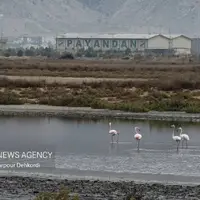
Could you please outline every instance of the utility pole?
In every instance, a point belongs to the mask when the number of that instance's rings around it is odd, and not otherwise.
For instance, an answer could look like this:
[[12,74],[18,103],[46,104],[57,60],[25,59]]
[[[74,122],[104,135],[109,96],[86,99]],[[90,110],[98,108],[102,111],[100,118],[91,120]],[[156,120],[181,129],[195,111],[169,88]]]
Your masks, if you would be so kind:
[[171,54],[171,52],[173,48],[173,43],[172,45],[173,41],[172,43],[171,31],[169,27],[169,52],[167,52]]
[[[200,46],[199,48],[200,44],[200,38],[198,33],[197,44],[196,42],[197,46],[197,49],[198,61],[200,61]],[[196,39],[195,38],[195,40],[196,40]]]
[[3,19],[4,15],[2,14],[0,14],[1,24],[1,40],[3,37]]
[[151,35],[151,27],[148,26],[148,34]]
[[1,14],[0,13],[1,27],[1,36],[0,43],[0,47],[1,53],[4,48],[3,34],[3,16],[5,15]]
[[162,34],[162,27],[163,26],[159,25],[159,34]]

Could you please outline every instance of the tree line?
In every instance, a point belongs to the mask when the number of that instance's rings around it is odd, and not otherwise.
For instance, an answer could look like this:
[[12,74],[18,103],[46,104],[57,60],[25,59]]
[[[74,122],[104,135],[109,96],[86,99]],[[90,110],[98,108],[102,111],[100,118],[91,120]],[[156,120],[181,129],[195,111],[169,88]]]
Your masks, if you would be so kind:
[[46,47],[41,47],[37,48],[32,47],[28,48],[9,48],[1,52],[2,56],[8,57],[13,56],[19,56],[17,57],[28,56],[32,57],[36,56],[53,57],[57,56],[58,54],[54,48]]
[[[3,51],[1,51],[1,55],[6,57],[15,56],[21,57],[24,56],[34,57],[35,56],[54,57],[59,57],[60,55],[60,53],[56,51],[57,50],[51,47],[41,47],[37,48],[31,47],[29,48],[9,48]],[[80,49],[76,52],[75,53],[74,51],[73,56],[78,57],[103,57],[122,56],[126,56],[130,54],[131,53],[130,49],[125,50],[127,51],[121,52],[114,50],[109,50],[105,52],[100,50],[101,51],[95,51],[94,49],[90,48],[87,49]],[[66,52],[63,52],[62,55],[68,54],[68,55],[73,53]]]

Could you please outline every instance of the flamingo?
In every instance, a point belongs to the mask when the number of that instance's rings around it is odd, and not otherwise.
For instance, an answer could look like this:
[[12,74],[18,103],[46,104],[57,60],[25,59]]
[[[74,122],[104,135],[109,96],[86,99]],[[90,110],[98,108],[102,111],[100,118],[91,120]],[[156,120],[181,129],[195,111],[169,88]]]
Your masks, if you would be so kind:
[[179,147],[179,146],[181,139],[181,137],[180,136],[176,136],[174,135],[175,125],[171,125],[172,129],[173,127],[172,139],[177,142],[177,152]]
[[183,132],[181,127],[179,127],[178,130],[180,130],[180,136],[182,140],[182,149],[183,147],[183,143],[185,140],[186,144],[186,148],[188,148],[188,146],[189,136],[186,134],[182,134],[182,132]]
[[111,134],[111,139],[113,144],[113,137],[117,135],[117,141],[118,143],[119,135],[120,132],[111,128],[111,122],[109,122],[109,134]]
[[139,152],[139,146],[141,138],[142,140],[142,136],[140,133],[139,135],[140,129],[139,127],[135,127],[135,133],[134,138],[136,139],[137,143],[137,148]]

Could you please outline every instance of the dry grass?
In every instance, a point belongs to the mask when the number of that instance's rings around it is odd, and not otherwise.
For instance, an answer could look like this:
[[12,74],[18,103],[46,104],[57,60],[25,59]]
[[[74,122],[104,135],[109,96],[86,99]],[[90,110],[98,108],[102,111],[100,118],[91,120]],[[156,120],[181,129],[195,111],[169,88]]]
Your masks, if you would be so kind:
[[200,89],[200,79],[190,78],[186,78],[181,76],[179,77],[173,77],[166,79],[161,78],[157,79],[133,79],[105,78],[101,78],[97,79],[93,78],[76,78],[70,77],[72,78],[50,77],[43,77],[11,76],[2,76],[0,79],[0,87],[6,87],[27,88],[32,87],[30,88],[45,87],[49,86],[56,87],[81,88],[89,87],[91,88],[104,89],[108,88],[113,90],[122,88],[134,92],[135,88],[139,88],[143,90],[147,90],[155,89],[159,91],[173,91],[194,90]]
[[79,196],[77,195],[76,195],[72,197],[70,197],[70,192],[69,190],[64,188],[63,186],[61,190],[60,188],[60,191],[56,192],[43,192],[38,195],[37,196],[35,199],[36,200],[79,200]]
[[[200,88],[200,83],[190,84],[184,80],[172,80],[169,83],[161,82],[161,80],[141,81],[120,81],[86,82],[80,83],[74,82],[60,83],[40,81],[16,80],[11,80],[7,78],[0,79],[0,104],[43,104],[59,106],[86,107],[116,109],[130,111],[141,112],[153,110],[164,111],[171,111],[169,110],[177,111],[200,112],[200,102],[199,98],[200,94],[199,90],[191,90],[189,89]],[[184,86],[185,90],[182,90]]]
[[[177,111],[200,112],[200,67],[196,64],[182,64],[178,63],[174,64],[165,62],[155,63],[149,62],[147,66],[146,62],[137,63],[133,61],[108,60],[104,61],[81,61],[77,60],[73,61],[54,60],[20,59],[13,60],[5,59],[0,61],[0,71],[3,75],[10,74],[13,76],[0,77],[0,104],[42,104],[64,106],[70,106],[100,108],[116,109],[128,111],[141,112],[153,110],[164,111]],[[60,72],[63,77],[57,76]],[[84,76],[88,78],[80,78]],[[21,76],[26,74],[28,76]]]
[[157,61],[143,61],[139,62],[130,60],[70,60],[62,60],[40,59],[25,59],[0,59],[0,74],[8,75],[29,76],[47,76],[70,77],[82,77],[105,78],[145,78],[147,79],[152,78],[169,77],[181,75],[185,77],[190,77],[195,76],[197,77],[200,70],[199,64],[191,63],[187,62]]

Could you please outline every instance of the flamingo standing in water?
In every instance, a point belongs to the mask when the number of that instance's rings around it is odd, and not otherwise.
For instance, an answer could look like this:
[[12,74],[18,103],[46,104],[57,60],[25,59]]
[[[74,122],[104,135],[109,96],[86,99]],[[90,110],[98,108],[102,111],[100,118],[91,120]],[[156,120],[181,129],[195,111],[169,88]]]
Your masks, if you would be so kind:
[[109,122],[109,133],[111,136],[112,144],[113,142],[113,137],[117,135],[117,141],[118,143],[119,135],[120,132],[111,128],[111,122]]
[[172,129],[173,127],[172,139],[177,142],[177,150],[178,152],[180,141],[181,141],[181,137],[180,136],[176,136],[174,135],[175,125],[171,125]]
[[186,148],[188,148],[188,141],[190,140],[188,135],[186,134],[182,134],[182,132],[183,132],[181,127],[179,127],[178,130],[180,130],[180,136],[182,140],[182,147],[183,149],[183,144],[184,140],[186,143]]
[[136,139],[137,143],[137,148],[139,152],[139,146],[141,138],[142,140],[142,135],[138,132],[140,132],[140,128],[139,127],[135,127],[135,133],[134,138]]

